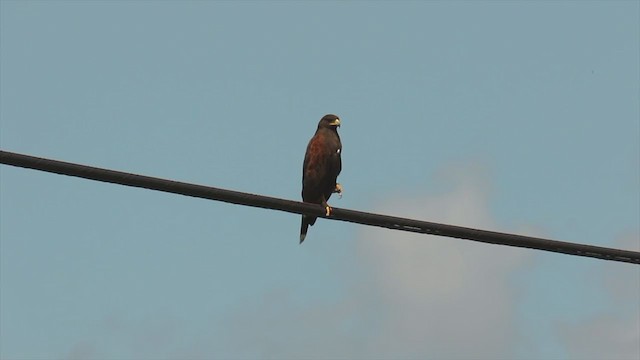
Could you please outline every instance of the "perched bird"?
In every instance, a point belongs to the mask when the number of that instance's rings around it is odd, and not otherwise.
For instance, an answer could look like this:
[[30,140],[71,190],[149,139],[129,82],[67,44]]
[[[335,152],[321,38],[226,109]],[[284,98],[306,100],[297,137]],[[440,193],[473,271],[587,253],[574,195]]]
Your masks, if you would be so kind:
[[[302,198],[304,202],[312,203],[321,205],[325,210],[326,217],[331,214],[331,208],[327,203],[332,193],[338,193],[341,198],[342,194],[342,186],[336,182],[342,166],[341,161],[341,156],[342,146],[337,130],[341,123],[339,117],[332,114],[328,114],[323,117],[318,124],[315,134],[309,142],[307,147],[303,165]],[[314,224],[317,217],[303,214],[300,235],[300,244],[305,240],[308,227]]]

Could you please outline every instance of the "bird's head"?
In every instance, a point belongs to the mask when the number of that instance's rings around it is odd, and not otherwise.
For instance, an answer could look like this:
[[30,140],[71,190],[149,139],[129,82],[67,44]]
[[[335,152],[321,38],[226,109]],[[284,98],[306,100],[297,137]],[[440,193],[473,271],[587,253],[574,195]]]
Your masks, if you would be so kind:
[[335,130],[336,128],[340,126],[341,122],[340,118],[336,115],[330,114],[326,114],[328,115],[323,116],[318,125],[318,128],[327,128]]

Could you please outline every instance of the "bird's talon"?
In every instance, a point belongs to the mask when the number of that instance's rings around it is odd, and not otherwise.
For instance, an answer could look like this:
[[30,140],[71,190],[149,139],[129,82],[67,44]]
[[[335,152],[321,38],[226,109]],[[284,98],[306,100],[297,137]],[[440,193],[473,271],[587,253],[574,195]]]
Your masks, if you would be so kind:
[[326,210],[325,216],[330,216],[332,208],[330,206],[326,206],[325,210]]
[[338,193],[339,198],[342,198],[343,188],[340,184],[336,183],[335,190],[334,188],[334,193]]

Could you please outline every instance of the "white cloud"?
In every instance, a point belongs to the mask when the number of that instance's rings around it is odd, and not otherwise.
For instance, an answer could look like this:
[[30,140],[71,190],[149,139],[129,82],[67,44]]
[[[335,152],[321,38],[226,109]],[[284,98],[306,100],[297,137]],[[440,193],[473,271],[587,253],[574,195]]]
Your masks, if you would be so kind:
[[[389,357],[478,359],[485,358],[511,358],[515,356],[516,331],[515,317],[518,285],[511,281],[513,274],[527,264],[532,255],[532,251],[447,238],[364,228],[358,244],[360,251],[368,257],[389,309],[384,326],[387,330],[383,337],[372,344],[376,353]],[[400,216],[495,230],[497,225],[490,213],[488,202],[489,189],[488,182],[477,168],[464,167],[445,172],[443,179],[455,185],[451,191],[440,195],[409,198],[399,198],[383,204],[376,210]]]

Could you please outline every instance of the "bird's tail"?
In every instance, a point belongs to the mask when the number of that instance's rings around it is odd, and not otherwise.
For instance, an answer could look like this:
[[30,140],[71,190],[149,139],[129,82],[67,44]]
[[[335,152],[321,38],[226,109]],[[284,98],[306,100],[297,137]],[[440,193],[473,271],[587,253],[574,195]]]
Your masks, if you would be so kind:
[[300,244],[304,241],[307,233],[308,227],[313,225],[315,223],[316,217],[311,217],[304,215],[303,214],[302,218],[300,234]]

